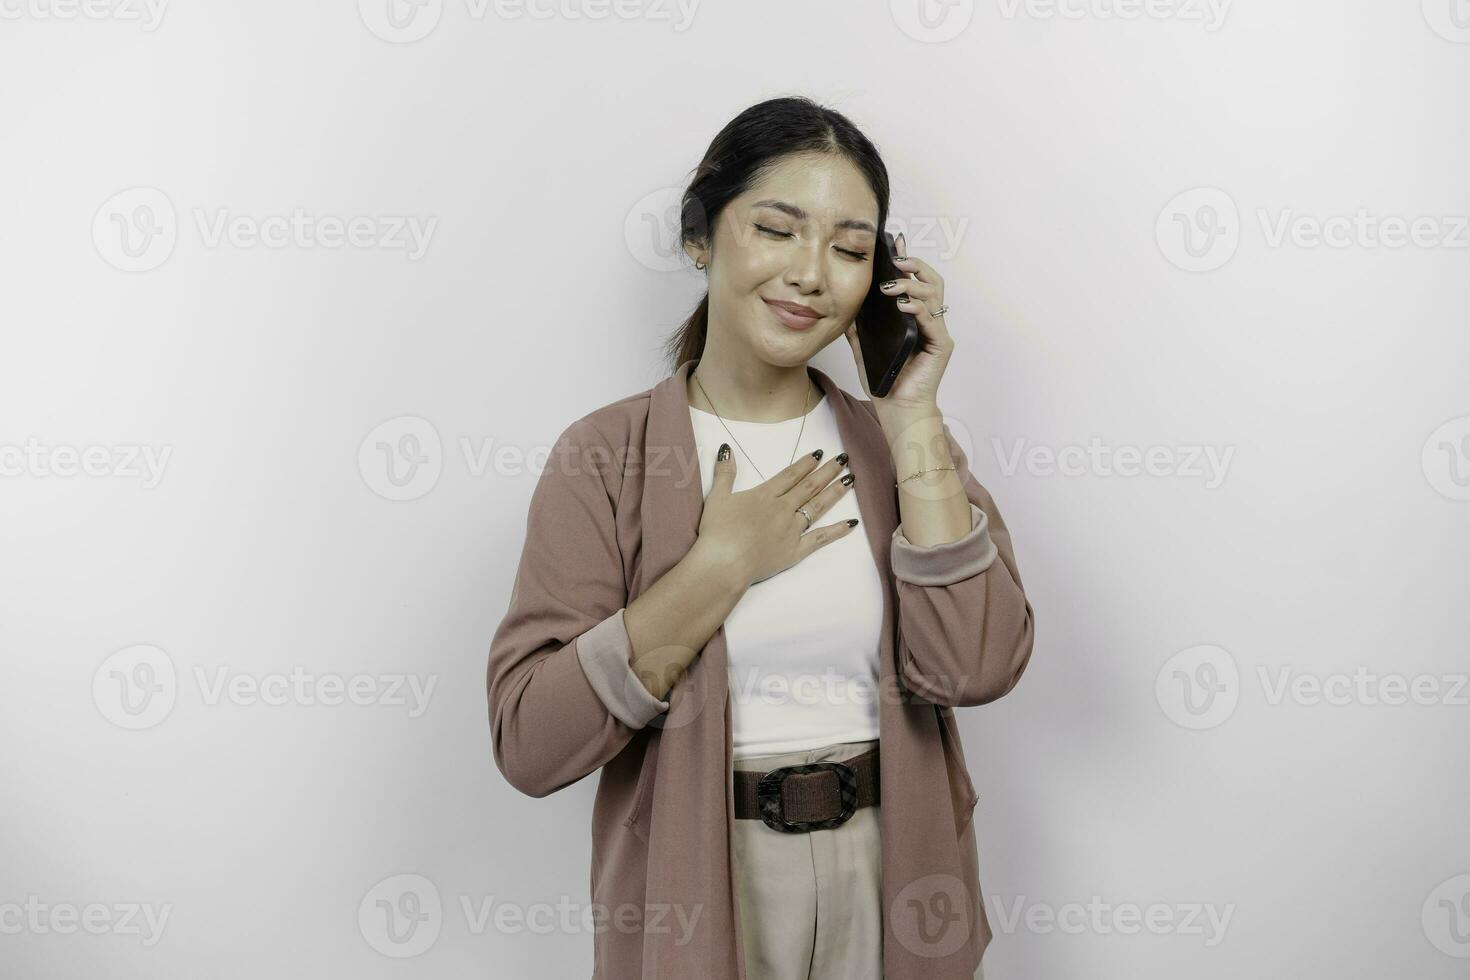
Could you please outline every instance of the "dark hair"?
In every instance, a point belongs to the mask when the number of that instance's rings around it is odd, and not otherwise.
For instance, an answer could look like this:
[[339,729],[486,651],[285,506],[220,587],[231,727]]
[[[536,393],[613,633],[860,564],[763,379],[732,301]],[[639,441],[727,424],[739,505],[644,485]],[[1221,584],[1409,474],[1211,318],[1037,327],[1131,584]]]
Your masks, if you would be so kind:
[[[845,156],[864,174],[878,202],[878,226],[881,233],[887,219],[889,203],[889,181],[887,171],[875,146],[846,116],[805,97],[779,97],[753,105],[731,120],[713,139],[682,198],[680,242],[708,246],[719,218],[726,205],[760,180],[786,156],[808,151]],[[688,318],[667,341],[664,349],[674,368],[701,357],[707,336],[709,299],[707,292]]]

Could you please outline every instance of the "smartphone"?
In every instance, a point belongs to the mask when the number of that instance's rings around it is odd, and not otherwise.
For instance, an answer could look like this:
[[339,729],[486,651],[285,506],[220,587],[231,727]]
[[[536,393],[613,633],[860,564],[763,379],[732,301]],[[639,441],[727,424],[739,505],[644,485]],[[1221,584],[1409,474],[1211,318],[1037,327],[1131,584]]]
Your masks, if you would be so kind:
[[875,398],[885,397],[903,366],[918,346],[920,331],[914,315],[903,311],[897,305],[897,296],[888,296],[878,286],[887,280],[909,278],[893,264],[893,255],[896,247],[893,236],[884,230],[875,247],[872,286],[856,319],[859,343],[870,393]]

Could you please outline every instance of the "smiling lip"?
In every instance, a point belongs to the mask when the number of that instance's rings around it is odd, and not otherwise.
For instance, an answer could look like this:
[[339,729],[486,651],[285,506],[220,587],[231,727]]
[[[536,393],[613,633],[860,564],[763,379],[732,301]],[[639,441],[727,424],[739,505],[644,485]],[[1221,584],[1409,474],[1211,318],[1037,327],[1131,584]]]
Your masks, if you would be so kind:
[[781,301],[764,300],[783,324],[792,329],[804,329],[814,324],[820,319],[820,315],[809,307],[798,304]]

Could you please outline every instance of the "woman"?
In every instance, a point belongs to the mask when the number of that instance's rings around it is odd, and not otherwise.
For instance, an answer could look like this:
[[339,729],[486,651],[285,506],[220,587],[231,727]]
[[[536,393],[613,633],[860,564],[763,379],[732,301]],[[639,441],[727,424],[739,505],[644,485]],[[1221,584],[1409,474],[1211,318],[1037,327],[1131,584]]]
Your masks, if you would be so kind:
[[941,418],[937,389],[955,346],[944,321],[944,279],[925,261],[903,257],[903,277],[880,288],[918,319],[923,341],[883,399],[855,399],[807,361],[842,334],[864,379],[854,320],[871,286],[876,235],[888,219],[889,179],[874,146],[842,115],[803,98],[778,98],[748,108],[716,135],[683,199],[683,246],[709,280],[708,294],[671,343],[674,373],[653,387],[593,411],[564,430],[534,493],[510,607],[491,644],[487,683],[496,765],[525,794],[544,797],[601,768],[593,819],[592,902],[596,978],[971,980],[991,936],[979,886],[971,785],[952,708],[990,702],[1012,690],[1031,657],[1034,622],[1004,522]]

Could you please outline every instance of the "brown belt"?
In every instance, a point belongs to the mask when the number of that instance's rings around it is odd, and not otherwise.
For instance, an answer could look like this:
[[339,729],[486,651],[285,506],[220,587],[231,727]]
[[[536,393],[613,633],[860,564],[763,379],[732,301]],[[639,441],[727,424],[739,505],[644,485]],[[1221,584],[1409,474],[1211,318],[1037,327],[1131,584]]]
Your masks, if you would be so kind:
[[734,770],[735,816],[739,819],[760,819],[774,829],[785,832],[802,833],[841,826],[857,809],[879,803],[879,749],[875,747],[861,755],[841,762],[824,761],[782,767],[765,772]]

